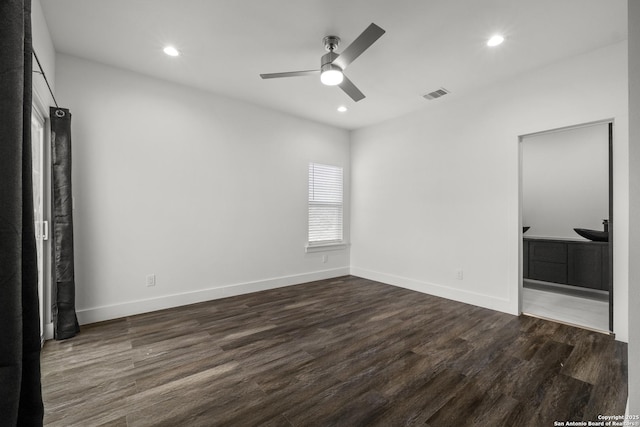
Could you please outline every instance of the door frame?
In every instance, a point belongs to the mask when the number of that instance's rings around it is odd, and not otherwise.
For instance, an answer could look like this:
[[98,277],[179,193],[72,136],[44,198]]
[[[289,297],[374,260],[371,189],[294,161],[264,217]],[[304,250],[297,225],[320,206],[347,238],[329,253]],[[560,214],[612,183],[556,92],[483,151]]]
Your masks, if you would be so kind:
[[589,122],[525,134],[518,136],[518,231],[519,235],[518,250],[518,315],[523,315],[523,235],[522,228],[523,192],[523,156],[522,143],[525,138],[540,135],[572,130],[590,126],[606,124],[608,128],[608,165],[609,231],[609,329],[609,333],[614,335],[614,301],[613,297],[614,291],[614,245],[613,241],[614,213],[613,174],[614,163],[613,162],[613,144],[615,119],[610,118]]
[[614,317],[614,267],[614,229],[615,225],[614,216],[614,197],[613,174],[613,136],[614,121],[612,120],[608,122],[608,140],[609,172],[608,176],[609,182],[609,234],[608,238],[609,260],[609,325],[609,330],[613,335]]
[[[48,233],[51,237],[51,185],[50,144],[47,142],[50,141],[49,108],[35,88],[32,93],[32,109],[39,117],[43,122],[42,170],[43,176],[42,188],[43,190],[43,221],[46,221],[49,228]],[[43,305],[42,310],[43,316],[41,320],[41,342],[44,343],[44,340],[53,338],[53,327],[51,313],[51,239],[43,241],[43,264],[42,285],[43,291],[40,297]]]

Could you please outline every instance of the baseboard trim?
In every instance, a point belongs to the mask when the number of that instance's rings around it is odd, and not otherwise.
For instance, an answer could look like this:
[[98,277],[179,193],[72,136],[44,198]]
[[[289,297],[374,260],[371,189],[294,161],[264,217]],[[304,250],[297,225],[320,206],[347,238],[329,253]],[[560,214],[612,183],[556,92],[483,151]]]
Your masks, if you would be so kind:
[[517,303],[510,300],[471,292],[409,278],[352,266],[350,270],[351,275],[360,277],[407,289],[464,303],[482,307],[518,316]]
[[164,296],[148,299],[123,302],[123,303],[77,310],[78,321],[82,325],[120,318],[133,315],[186,305],[245,294],[260,291],[310,282],[348,275],[350,271],[349,267],[338,268],[295,275],[278,277],[257,281],[241,283]]

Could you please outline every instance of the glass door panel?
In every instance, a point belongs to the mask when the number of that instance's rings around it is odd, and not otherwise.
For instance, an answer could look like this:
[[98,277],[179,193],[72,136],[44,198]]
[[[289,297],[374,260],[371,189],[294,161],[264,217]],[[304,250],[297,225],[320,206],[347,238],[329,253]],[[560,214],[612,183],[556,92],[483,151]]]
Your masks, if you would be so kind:
[[37,255],[38,281],[39,304],[41,339],[44,333],[44,240],[48,239],[48,225],[44,220],[44,164],[43,160],[44,154],[44,118],[40,115],[36,109],[33,109],[31,126],[32,146],[33,191],[34,213]]

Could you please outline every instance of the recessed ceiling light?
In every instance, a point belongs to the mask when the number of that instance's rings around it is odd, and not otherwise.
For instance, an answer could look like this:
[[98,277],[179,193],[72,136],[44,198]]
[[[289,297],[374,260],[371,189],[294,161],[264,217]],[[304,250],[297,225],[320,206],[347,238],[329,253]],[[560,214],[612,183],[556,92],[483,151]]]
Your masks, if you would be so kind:
[[491,47],[497,46],[504,42],[504,38],[502,35],[496,34],[497,35],[493,35],[487,42],[487,45]]
[[348,110],[346,106],[339,106],[337,109],[337,111],[343,113],[347,111]]
[[180,55],[180,53],[175,47],[171,46],[166,46],[163,50],[165,54],[170,55],[168,56],[176,57]]

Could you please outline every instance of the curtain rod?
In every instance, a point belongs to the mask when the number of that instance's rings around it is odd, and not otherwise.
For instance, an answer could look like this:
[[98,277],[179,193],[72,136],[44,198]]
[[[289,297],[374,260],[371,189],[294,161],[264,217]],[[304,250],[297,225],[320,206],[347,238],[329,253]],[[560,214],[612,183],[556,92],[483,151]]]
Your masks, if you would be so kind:
[[35,58],[40,71],[34,70],[33,71],[33,72],[38,73],[42,75],[47,85],[49,91],[53,99],[56,108],[59,108],[58,104],[56,100],[46,75],[43,69],[36,53],[34,49],[32,52]]

